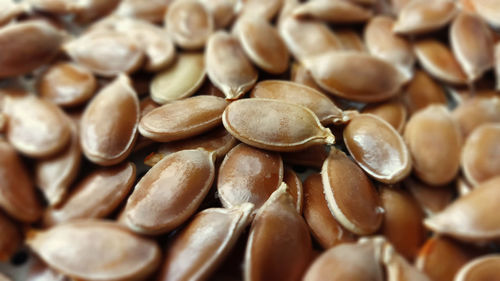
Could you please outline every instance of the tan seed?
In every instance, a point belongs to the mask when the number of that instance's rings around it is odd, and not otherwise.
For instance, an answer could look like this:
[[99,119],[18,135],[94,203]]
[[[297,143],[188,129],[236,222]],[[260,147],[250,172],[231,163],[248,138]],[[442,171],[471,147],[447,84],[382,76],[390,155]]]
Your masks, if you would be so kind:
[[1,211],[0,212],[0,229],[2,230],[0,233],[0,261],[4,262],[8,261],[11,257],[18,249],[22,243],[22,238],[21,232],[17,224]]
[[26,281],[71,281],[68,277],[57,271],[51,268],[46,264],[39,258],[34,256],[30,257],[31,262],[29,267],[29,271],[26,277]]
[[498,270],[500,266],[500,255],[496,254],[490,254],[475,259],[471,261],[462,267],[459,272],[455,275],[455,281],[463,281],[486,280],[495,280],[499,278],[500,274]]
[[314,80],[311,74],[307,68],[303,65],[297,62],[295,62],[291,65],[290,74],[290,80],[297,83],[310,87],[322,93],[324,93],[324,91]]
[[446,94],[442,87],[433,80],[426,72],[420,70],[416,70],[414,75],[412,79],[404,91],[402,98],[405,105],[410,115],[417,111],[426,107],[431,104],[447,104]]
[[385,268],[387,281],[399,281],[403,280],[422,281],[430,281],[432,280],[419,270],[413,266],[401,255],[395,250],[393,246],[388,243],[384,245],[383,259],[383,263]]
[[491,25],[497,28],[500,27],[500,1],[496,0],[474,0],[473,2],[472,0],[472,5],[476,12],[485,20]]
[[388,123],[397,131],[401,134],[406,123],[407,115],[407,110],[404,104],[400,100],[394,99],[396,100],[391,100],[377,104],[370,105],[364,108],[361,112],[375,115],[386,121]]
[[423,211],[428,215],[432,215],[441,211],[452,202],[455,196],[454,191],[450,186],[446,186],[437,188],[424,183],[412,177],[408,177],[403,181],[403,185],[405,189],[409,191],[418,203]]
[[122,0],[117,8],[114,13],[122,17],[129,17],[136,18],[144,20],[155,23],[159,23],[163,21],[166,12],[169,6],[170,2],[174,2],[171,0],[152,0],[148,1],[138,0]]
[[30,0],[26,1],[36,10],[54,14],[60,14],[77,13],[82,11],[86,8],[86,4],[91,4],[89,3],[93,1],[75,1],[53,0]]
[[302,166],[310,166],[320,170],[322,166],[328,155],[327,147],[322,144],[314,145],[299,151],[291,152],[282,152],[281,154],[285,163]]
[[472,191],[473,187],[471,184],[462,177],[458,177],[456,181],[456,185],[455,185],[458,196],[463,196],[467,194],[471,191]]
[[201,3],[209,10],[213,17],[214,21],[215,29],[219,29],[227,27],[232,21],[236,15],[238,0],[200,0]]
[[287,167],[284,171],[283,178],[283,182],[285,182],[289,188],[288,191],[294,200],[298,214],[302,214],[303,204],[303,196],[304,198],[303,189],[303,185],[301,180],[298,176],[291,168]]
[[369,10],[349,1],[337,0],[317,0],[304,3],[295,8],[293,12],[293,16],[300,18],[310,18],[335,23],[352,23],[365,22],[370,19],[373,13]]
[[478,127],[483,124],[491,122],[500,122],[500,97],[496,96],[491,97],[474,97],[465,101],[457,106],[453,111],[453,118],[459,125],[464,138],[466,138]]
[[281,8],[283,4],[283,0],[245,0],[242,5],[239,15],[240,18],[247,17],[247,16],[252,17],[262,18],[268,21],[272,20]]
[[494,56],[495,58],[495,63],[494,68],[495,66],[496,84],[496,90],[500,90],[500,44],[497,43],[495,46]]
[[450,0],[442,0],[438,1],[430,0],[412,0],[406,5],[400,11],[396,22],[393,29],[395,33],[410,34],[416,34],[425,33],[439,29],[445,26],[454,18],[457,13],[457,8],[455,2]]
[[0,2],[0,6],[2,6],[2,11],[0,11],[0,26],[7,24],[10,21],[20,15],[26,10],[25,6],[22,5],[25,3],[18,3],[12,0],[1,0]]
[[359,33],[354,30],[350,29],[341,29],[335,31],[335,35],[341,43],[342,49],[342,50],[347,51],[366,52],[367,50],[365,43],[359,34]]

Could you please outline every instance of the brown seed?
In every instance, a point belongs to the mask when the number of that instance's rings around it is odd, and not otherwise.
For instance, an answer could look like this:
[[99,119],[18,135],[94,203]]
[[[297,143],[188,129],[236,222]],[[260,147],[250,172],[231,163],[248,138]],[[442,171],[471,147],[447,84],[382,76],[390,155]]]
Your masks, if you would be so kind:
[[401,136],[389,123],[380,118],[370,114],[360,114],[352,119],[345,128],[343,132],[344,142],[351,155],[361,168],[371,176],[379,181],[386,183],[395,183],[406,177],[411,172],[412,164],[410,153]]
[[413,0],[390,0],[394,15],[395,14],[399,14],[403,8],[405,6],[410,2]]
[[335,23],[352,23],[365,22],[373,16],[373,12],[349,1],[337,0],[315,0],[317,1],[307,2],[300,5],[294,9],[293,14],[295,17],[302,18],[310,18]]
[[[405,80],[404,76],[392,65],[383,60],[374,57],[367,54],[346,51],[342,52],[327,52],[322,55],[316,56],[310,59],[305,62],[306,67],[310,70],[315,81],[323,88],[332,94],[344,98],[356,101],[367,102],[375,102],[385,100],[390,98],[398,93]],[[358,73],[354,76],[352,73]]]
[[13,254],[18,250],[22,243],[22,237],[21,232],[17,224],[1,211],[0,212],[0,229],[2,230],[0,233],[0,261],[3,262],[8,261]]
[[347,51],[366,52],[367,50],[365,44],[365,43],[359,34],[359,33],[351,29],[340,29],[342,30],[337,30],[335,31],[335,35],[341,43],[342,49],[342,50]]
[[303,189],[303,185],[301,180],[295,172],[290,168],[286,168],[284,171],[283,178],[283,182],[285,182],[289,188],[288,191],[294,200],[298,214],[302,214],[303,204],[303,196],[304,198]]
[[425,33],[439,29],[445,26],[454,18],[457,13],[457,8],[455,2],[450,0],[442,0],[438,1],[430,0],[413,0],[403,7],[399,13],[398,18],[393,29],[395,33],[410,34],[416,34]]
[[299,151],[291,152],[282,152],[281,154],[285,163],[302,166],[308,166],[313,167],[320,170],[322,166],[328,155],[327,147],[322,144],[314,145]]
[[93,162],[100,165],[113,165],[122,161],[130,154],[137,136],[137,129],[139,121],[140,110],[137,95],[131,86],[130,80],[126,75],[121,75],[101,90],[96,96],[87,106],[83,114],[80,126],[80,140],[83,151],[86,157]]
[[478,127],[483,124],[493,122],[500,122],[500,97],[496,96],[492,97],[474,97],[465,101],[457,106],[453,111],[453,117],[459,125],[464,138],[466,138]]
[[207,9],[212,15],[214,21],[215,29],[219,29],[227,27],[231,23],[234,18],[236,14],[236,9],[238,2],[235,0],[199,0]]
[[446,94],[442,87],[433,80],[426,72],[420,70],[416,70],[414,75],[412,79],[404,91],[402,98],[405,105],[411,115],[418,110],[422,109],[426,107],[431,104],[447,104]]
[[303,65],[297,62],[294,62],[291,67],[290,72],[290,80],[297,83],[307,86],[308,86],[322,93],[324,93],[324,91],[314,80],[311,74],[307,68]]
[[30,257],[31,262],[29,268],[25,281],[71,281],[68,277],[62,274],[51,268],[38,258],[34,256]]
[[159,142],[166,142],[188,138],[200,134],[218,126],[221,122],[221,116],[228,103],[222,98],[211,96],[197,96],[172,102],[164,105],[151,111],[142,118],[139,125],[139,130],[141,135]]
[[301,280],[302,276],[306,270],[312,256],[312,248],[310,235],[306,223],[297,211],[292,198],[287,191],[287,187],[284,182],[271,196],[268,200],[257,213],[252,224],[245,254],[244,269],[244,279],[248,281],[267,280],[285,280],[289,281],[296,280]]
[[187,0],[185,1],[174,1],[169,7],[164,20],[168,32],[174,42],[183,49],[199,49],[203,47],[214,30],[214,21],[212,15],[202,3],[194,0]]
[[248,144],[259,148],[277,151],[295,151],[304,149],[315,144],[334,144],[334,137],[330,130],[322,126],[313,112],[305,107],[298,105],[275,100],[253,98],[236,101],[230,104],[224,112],[222,117],[224,126],[231,134],[241,141]]
[[51,102],[47,100],[38,98],[32,95],[28,95],[23,97],[7,97],[4,106],[8,119],[6,136],[9,142],[20,152],[30,157],[39,158],[51,156],[56,154],[66,147],[70,140],[71,132],[70,125],[62,110]]
[[403,280],[420,281],[432,281],[426,275],[416,268],[410,264],[409,264],[407,260],[397,252],[391,244],[387,243],[384,246],[383,259],[383,263],[385,268],[387,281],[399,281]]
[[409,191],[418,203],[423,211],[428,215],[432,215],[441,211],[449,205],[453,200],[455,196],[454,191],[451,187],[447,186],[437,188],[433,186],[428,185],[417,180],[411,177],[407,177],[403,182],[405,189]]
[[251,213],[253,208],[251,204],[243,204],[243,205],[230,209],[213,208],[207,209],[197,214],[194,218],[180,234],[175,239],[172,244],[168,246],[166,257],[158,281],[163,280],[203,280],[208,278],[224,260],[234,246],[239,237],[251,221]]
[[260,208],[274,191],[279,187],[283,179],[283,163],[279,154],[272,152],[268,152],[242,144],[239,144],[230,151],[226,156],[219,169],[217,188],[219,198],[224,207],[229,208],[240,205],[246,202],[254,203],[255,209]]
[[50,100],[54,103],[61,106],[73,106],[82,105],[90,99],[96,90],[97,84],[96,79],[90,71],[76,64],[68,62],[62,62],[52,65],[40,78],[37,85],[38,94],[42,97]]
[[414,114],[407,123],[404,135],[405,141],[412,156],[414,171],[419,178],[426,183],[435,186],[447,184],[453,180],[457,173],[459,168],[462,143],[462,137],[458,125],[453,119],[448,109],[442,105],[431,105],[426,108]]
[[496,84],[496,90],[500,90],[500,45],[498,42],[495,46],[495,52],[494,50],[495,63],[494,68],[495,66]]
[[245,0],[242,4],[242,6],[239,14],[239,18],[248,17],[246,16],[253,17],[262,18],[271,21],[281,8],[283,4],[283,0]]
[[500,255],[496,254],[490,254],[475,259],[471,261],[462,267],[459,272],[455,275],[455,281],[494,280],[498,279],[500,276],[499,270],[500,266]]
[[458,194],[458,196],[463,196],[469,193],[473,188],[473,186],[462,177],[458,177],[456,181],[456,190]]
[[92,0],[88,1],[81,1],[82,9],[77,12],[75,16],[75,21],[79,23],[89,23],[110,13],[116,8],[121,1],[119,0]]
[[474,0],[473,2],[472,0],[472,5],[475,11],[485,20],[491,25],[495,27],[496,28],[500,27],[500,16],[499,18],[500,12],[500,1],[496,0]]
[[368,178],[358,166],[340,150],[332,148],[328,157],[323,166],[321,174],[322,174],[323,189],[328,206],[331,212],[344,227],[355,234],[364,235],[370,234],[376,232],[379,228],[382,222],[383,216],[383,208],[380,206],[379,197],[374,187]]
[[404,127],[406,123],[407,115],[407,111],[405,105],[400,100],[394,99],[396,100],[391,100],[377,104],[369,105],[362,110],[363,113],[367,113],[375,115],[379,117],[384,120],[391,125],[394,129],[400,133],[402,133]]
[[465,84],[467,79],[466,75],[462,69],[459,63],[447,46],[434,39],[427,39],[416,42],[414,45],[414,51],[421,65],[429,74],[438,79],[451,84]]
[[138,0],[122,0],[117,8],[114,13],[122,17],[129,17],[136,18],[148,21],[155,23],[159,23],[163,21],[164,17],[169,5],[172,0],[152,0],[148,1]]
[[429,218],[424,221],[425,225],[430,229],[440,234],[445,234],[464,241],[488,241],[498,239],[500,236],[499,217],[490,214],[497,212],[498,206],[495,200],[490,199],[497,198],[499,189],[500,177],[498,176],[482,183],[465,196],[460,197],[441,212]]
[[0,29],[0,78],[11,77],[24,74],[30,72],[53,59],[58,52],[63,40],[63,33],[47,22],[43,20],[29,20],[7,26]]
[[44,217],[44,225],[49,226],[79,219],[101,218],[105,217],[115,210],[120,203],[126,199],[135,181],[136,169],[133,163],[126,162],[117,166],[102,168],[95,171],[87,176],[79,183],[60,207],[51,208],[46,211]]
[[34,231],[30,233],[27,242],[31,249],[48,264],[55,269],[75,279],[84,280],[134,280],[146,278],[156,269],[160,262],[160,250],[156,242],[143,238],[131,233],[125,228],[113,222],[94,220],[83,220],[59,225],[44,231]]
[[164,104],[176,100],[188,97],[195,93],[202,85],[205,79],[205,70],[203,53],[180,53],[174,63],[174,64],[165,70],[155,75],[151,83],[150,90],[151,96],[154,101],[160,104]]
[[135,187],[128,200],[120,220],[133,230],[140,233],[149,234],[159,234],[168,232],[179,226],[191,217],[204,199],[210,188],[214,179],[215,170],[214,166],[215,154],[200,150],[183,150],[165,157],[146,173]]
[[304,217],[310,229],[312,235],[324,249],[328,249],[342,243],[355,241],[355,236],[341,225],[332,214],[328,207],[327,202],[323,193],[323,187],[321,175],[316,173],[309,176],[304,182]]

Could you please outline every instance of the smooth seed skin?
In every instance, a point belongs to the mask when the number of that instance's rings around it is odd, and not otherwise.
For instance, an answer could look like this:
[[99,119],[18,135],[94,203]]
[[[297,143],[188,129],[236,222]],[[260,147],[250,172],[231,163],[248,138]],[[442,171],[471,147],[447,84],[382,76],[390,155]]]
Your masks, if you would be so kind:
[[298,18],[310,18],[335,23],[354,23],[365,22],[371,18],[373,14],[373,12],[349,1],[329,0],[319,0],[315,1],[303,3],[293,10],[293,15]]
[[397,252],[391,244],[387,243],[385,244],[383,250],[383,264],[385,268],[386,274],[386,280],[389,281],[409,280],[418,281],[430,281],[432,280],[419,270],[413,266],[402,256]]
[[405,125],[408,113],[406,108],[402,101],[398,100],[391,100],[393,101],[388,101],[377,104],[370,105],[364,108],[363,108],[362,112],[372,114],[377,116],[389,123],[398,133],[402,133]]
[[475,259],[466,264],[455,276],[455,281],[462,281],[485,280],[494,280],[500,277],[498,270],[500,266],[500,255],[496,254],[492,254],[490,255],[486,255]]
[[135,18],[145,20],[154,23],[159,23],[163,21],[165,13],[168,8],[171,1],[169,0],[154,0],[150,1],[136,0],[122,0],[117,8],[114,12],[115,13],[120,16],[127,17]]
[[500,19],[498,16],[500,13],[500,9],[498,5],[498,1],[494,0],[495,1],[487,0],[474,0],[476,1],[471,1],[474,9],[481,17],[491,25],[496,28],[500,27]]
[[402,9],[399,13],[398,18],[394,26],[393,31],[402,34],[418,34],[425,33],[436,30],[446,25],[454,18],[457,13],[457,8],[455,2],[450,0],[435,1],[431,0],[425,0],[421,1],[411,1],[406,5]]
[[296,206],[297,212],[302,215],[303,203],[303,199],[304,195],[303,190],[303,184],[301,180],[298,176],[291,168],[287,167],[284,171],[283,178],[283,182],[285,182],[289,188],[288,192],[292,197]]
[[283,5],[283,1],[277,0],[248,0],[244,2],[244,3],[241,9],[239,17],[243,18],[244,17],[254,17],[263,18],[269,21],[273,19],[273,18],[278,12]]
[[465,101],[457,106],[452,112],[453,118],[459,125],[464,138],[466,138],[478,127],[483,124],[487,123],[500,122],[500,99],[498,96],[488,97],[481,97],[477,96]]
[[439,212],[446,208],[455,198],[455,193],[454,189],[450,186],[442,186],[438,188],[435,187],[422,182],[410,176],[405,179],[402,183],[405,189],[411,193],[413,197],[418,203],[423,211],[429,216]]
[[447,102],[446,94],[442,87],[438,84],[425,72],[420,70],[416,70],[412,80],[410,81],[403,94],[402,99],[408,111],[408,115],[410,116],[417,111],[426,107],[431,104],[441,104],[445,105]]
[[[199,0],[207,9],[212,15],[214,21],[215,29],[219,29],[224,28],[231,24],[233,19],[236,15],[237,9],[237,1],[233,0]],[[273,1],[268,1],[271,2]]]
[[294,152],[282,152],[281,154],[285,163],[293,165],[304,166],[310,166],[320,170],[324,162],[328,156],[327,146],[322,144],[311,146],[305,149]]
[[18,248],[22,243],[22,235],[20,229],[16,223],[10,219],[7,215],[0,211],[0,229],[2,230],[0,233],[0,261],[4,262],[8,261],[11,256],[16,252]]

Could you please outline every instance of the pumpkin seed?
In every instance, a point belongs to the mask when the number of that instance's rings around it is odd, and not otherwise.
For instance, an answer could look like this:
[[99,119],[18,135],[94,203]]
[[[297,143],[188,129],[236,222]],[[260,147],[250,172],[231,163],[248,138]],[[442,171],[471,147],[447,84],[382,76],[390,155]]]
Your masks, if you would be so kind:
[[474,97],[465,101],[457,106],[453,111],[452,115],[454,120],[459,124],[462,133],[465,139],[478,127],[483,124],[491,122],[500,122],[500,99],[497,95],[492,97]]
[[236,9],[238,2],[235,0],[200,0],[203,5],[210,11],[214,20],[215,29],[219,29],[224,28],[230,25],[236,14]]
[[441,211],[447,206],[451,203],[455,196],[454,191],[448,186],[441,187],[437,188],[429,185],[417,180],[412,177],[407,177],[403,182],[403,186],[411,193],[414,198],[418,203],[423,211],[428,215],[432,215]]
[[0,227],[2,230],[0,234],[0,261],[4,262],[9,260],[12,255],[16,252],[18,248],[22,243],[22,238],[21,232],[17,224],[13,221],[5,214],[0,210]]
[[365,22],[370,19],[373,14],[370,10],[364,8],[349,1],[335,0],[317,0],[315,1],[307,2],[300,5],[294,9],[293,14],[295,17],[302,18],[310,18],[335,23],[350,23]]
[[23,4],[25,3],[16,3],[15,1],[11,0],[2,0],[1,2],[2,10],[0,13],[0,26],[4,25],[8,23],[13,19],[17,17],[27,10],[27,9]]
[[474,0],[476,1],[472,1],[472,5],[475,11],[485,20],[491,25],[495,27],[496,28],[500,27],[500,21],[498,16],[500,13],[500,5],[499,7],[500,2],[497,0]]
[[391,100],[377,104],[368,105],[367,107],[363,108],[362,112],[375,115],[379,117],[391,125],[394,129],[401,134],[406,123],[407,111],[405,105],[400,100],[394,99],[396,100]]
[[432,1],[434,0],[413,0],[402,8],[398,15],[398,19],[395,24],[393,30],[394,32],[404,34],[414,34],[427,33],[441,28],[448,24],[456,15],[458,10],[454,1],[448,0]]
[[284,171],[283,178],[283,182],[285,182],[289,188],[288,191],[294,200],[298,214],[302,214],[303,204],[303,185],[301,180],[294,171],[290,168],[286,168]]
[[320,93],[324,93],[324,91],[314,80],[311,74],[307,68],[301,64],[296,62],[292,64],[290,72],[291,72],[290,77],[291,75],[290,80],[297,83],[307,86],[316,90],[320,92]]
[[335,31],[335,35],[341,43],[342,47],[342,50],[346,51],[367,52],[366,48],[365,43],[359,34],[355,31],[351,29],[340,29],[342,30],[337,30]]
[[456,275],[454,280],[459,281],[487,280],[492,280],[496,279],[500,276],[498,270],[500,263],[500,255],[496,254],[492,254],[477,258],[464,265]]
[[446,94],[442,87],[435,82],[427,73],[423,71],[417,70],[414,75],[412,79],[404,91],[402,99],[411,116],[415,112],[426,107],[431,104],[447,104]]
[[31,261],[32,260],[30,268],[29,266],[29,271],[26,277],[26,281],[71,281],[68,277],[62,274],[51,268],[38,258],[34,256],[31,257]]
[[159,23],[163,21],[165,15],[171,1],[172,0],[154,0],[150,1],[134,0],[122,0],[117,8],[114,13],[122,17],[129,17],[136,18],[144,20],[155,23]]
[[389,281],[409,280],[420,281],[431,281],[426,275],[408,263],[406,259],[395,251],[394,247],[388,243],[384,247],[383,262],[386,272],[386,280]]
[[327,147],[322,144],[314,145],[299,151],[291,152],[282,152],[281,154],[285,163],[302,166],[310,166],[320,170],[322,166],[328,155]]
[[239,18],[247,17],[252,17],[261,18],[265,19],[269,21],[276,15],[281,8],[283,4],[283,0],[247,0],[241,3],[241,9],[239,12]]

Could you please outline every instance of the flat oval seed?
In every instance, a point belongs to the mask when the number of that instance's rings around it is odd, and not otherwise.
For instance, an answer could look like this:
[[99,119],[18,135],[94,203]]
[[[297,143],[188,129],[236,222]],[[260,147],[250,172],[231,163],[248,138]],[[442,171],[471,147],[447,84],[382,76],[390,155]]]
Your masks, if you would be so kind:
[[368,107],[363,108],[362,112],[372,114],[377,116],[384,120],[391,125],[394,129],[400,133],[402,133],[404,127],[406,123],[407,115],[407,111],[405,105],[399,100],[391,100],[389,101],[383,102],[379,104],[375,104],[367,106]]
[[318,118],[323,125],[342,123],[346,121],[343,113],[328,97],[312,88],[294,82],[275,80],[267,80],[258,83],[251,92],[250,97],[255,98],[259,98],[274,99],[305,106],[315,113]]
[[462,143],[462,137],[458,125],[453,119],[451,114],[445,106],[439,105],[431,105],[413,115],[408,122],[404,134],[404,138],[412,156],[414,171],[419,178],[426,183],[434,186],[443,185],[453,180],[457,173],[459,168]]
[[305,107],[289,103],[268,99],[260,99],[254,98],[235,101],[228,106],[224,112],[222,117],[224,126],[231,134],[241,141],[248,144],[259,148],[277,151],[295,151],[303,149],[316,144],[334,144],[334,137],[330,130],[322,126],[313,112]]
[[383,251],[383,264],[385,268],[387,281],[399,281],[403,280],[420,281],[430,281],[432,280],[419,270],[413,266],[402,256],[397,252],[391,244],[385,243]]
[[3,9],[0,13],[0,26],[2,26],[8,23],[13,19],[17,17],[23,13],[26,9],[24,5],[14,2],[16,1],[10,0],[2,0],[0,5],[1,5]]
[[251,213],[253,208],[251,204],[244,204],[244,205],[229,209],[214,208],[206,209],[196,215],[192,221],[182,231],[168,248],[164,264],[158,280],[205,280],[213,273],[231,251],[240,236],[251,221]]
[[496,0],[473,0],[475,1],[471,1],[474,9],[481,17],[491,25],[496,28],[500,27],[500,16],[499,18],[500,12],[500,1]]
[[455,275],[455,281],[464,281],[495,280],[500,278],[499,267],[500,269],[500,255],[496,254],[492,254],[484,256],[474,259],[462,267],[459,272]]
[[42,97],[50,100],[54,103],[61,106],[73,106],[82,105],[90,99],[96,90],[97,84],[96,79],[90,71],[76,64],[68,62],[62,62],[51,66],[40,78],[37,85],[38,94]]
[[51,156],[61,151],[69,143],[71,134],[70,124],[63,111],[51,102],[46,100],[37,98],[36,96],[29,95],[25,97],[7,97],[4,106],[8,119],[6,136],[9,142],[20,152],[30,157],[39,158]]
[[30,257],[31,262],[29,268],[25,281],[71,281],[68,277],[57,271],[51,268],[38,258],[34,256]]
[[354,30],[350,29],[344,29],[340,30],[336,30],[335,34],[341,43],[342,47],[342,50],[347,51],[366,52],[366,48],[365,43],[359,34],[359,33]]
[[499,192],[500,176],[498,176],[482,183],[466,195],[460,197],[441,212],[429,218],[424,221],[425,225],[430,229],[440,234],[445,234],[464,241],[489,241],[498,239],[500,236],[500,227],[499,217],[490,214],[498,212],[499,205],[491,198],[497,198]]
[[351,155],[361,168],[371,176],[379,181],[386,183],[395,183],[406,177],[411,172],[412,164],[410,153],[401,136],[390,124],[380,118],[370,114],[360,114],[352,119],[345,128],[343,132],[344,142]]
[[455,2],[450,0],[442,0],[438,1],[430,0],[413,0],[403,7],[398,16],[398,19],[394,26],[393,31],[397,33],[408,34],[416,34],[425,33],[439,29],[445,26],[454,18],[457,13],[457,8]]
[[238,2],[235,0],[199,0],[209,11],[212,15],[214,21],[215,29],[219,29],[227,27],[231,23],[234,18],[236,14],[237,6]]
[[137,129],[139,121],[140,110],[137,95],[131,86],[129,78],[125,75],[121,75],[116,79],[101,90],[93,100],[86,107],[81,120],[80,129],[80,140],[83,151],[86,157],[93,162],[100,165],[112,165],[121,162],[130,154],[137,136]]
[[0,229],[2,230],[0,233],[0,261],[4,262],[8,261],[11,257],[18,249],[22,243],[22,236],[21,231],[16,223],[11,220],[7,215],[0,211]]
[[447,104],[446,94],[442,87],[433,80],[425,71],[417,70],[414,75],[412,79],[404,91],[402,98],[403,101],[410,114],[411,115],[418,110],[426,107],[431,104]]
[[[322,55],[316,56],[310,59],[305,62],[306,67],[310,70],[313,77],[320,86],[332,94],[344,98],[356,101],[367,102],[375,102],[385,100],[397,94],[404,83],[406,79],[393,65],[367,54],[345,51],[343,52],[328,52]],[[354,76],[352,73],[358,73]]]
[[495,53],[494,55],[495,59],[495,63],[494,68],[495,66],[496,85],[496,90],[500,90],[500,44],[497,43],[495,46]]
[[49,226],[79,219],[102,218],[113,212],[129,193],[135,181],[136,171],[135,165],[126,161],[125,163],[116,166],[99,169],[90,174],[81,181],[69,195],[66,201],[60,206],[55,208],[51,208],[46,211],[44,217],[44,225]]
[[199,49],[203,47],[214,29],[214,21],[211,14],[201,2],[190,0],[184,1],[174,1],[169,7],[164,20],[167,30],[175,43],[182,48],[187,49]]
[[365,22],[373,16],[373,12],[349,1],[337,0],[317,0],[304,3],[295,8],[293,12],[293,16],[300,18],[310,18],[335,23],[352,23]]
[[120,219],[130,228],[136,232],[148,234],[159,234],[169,232],[184,223],[196,211],[208,192],[214,179],[215,170],[214,165],[215,158],[213,153],[209,153],[203,150],[184,150],[165,157],[146,173],[135,187],[127,202],[125,209]]
[[343,226],[353,233],[361,235],[365,235],[373,233],[377,231],[382,223],[383,215],[383,210],[379,202],[379,197],[374,187],[368,178],[360,168],[340,150],[332,148],[329,155],[322,168],[322,175],[323,189],[328,206],[332,213]]
[[407,191],[408,190],[419,204],[422,210],[428,215],[432,215],[441,211],[449,205],[454,199],[456,195],[454,191],[451,187],[447,186],[436,188],[434,187],[419,181],[411,177],[407,177],[403,182],[403,185]]
[[288,67],[289,55],[287,47],[281,38],[277,30],[268,22],[261,18],[242,17],[235,25],[236,34],[243,49],[252,62],[265,71],[272,74],[280,74],[287,70]]
[[299,151],[291,152],[282,152],[281,154],[285,163],[302,166],[310,166],[320,170],[322,166],[328,155],[327,147],[322,144],[314,145]]
[[180,53],[174,63],[174,64],[167,69],[155,75],[151,83],[151,98],[157,103],[162,104],[188,97],[195,93],[201,86],[205,78],[205,70],[203,53]]
[[290,80],[297,83],[310,87],[324,94],[324,90],[316,83],[312,77],[312,76],[305,66],[300,63],[296,62],[292,64],[290,71]]
[[453,118],[459,125],[464,138],[466,138],[478,127],[483,124],[491,122],[500,122],[500,99],[497,95],[489,98],[481,97],[474,97],[458,105],[453,111]]
[[286,168],[284,171],[283,178],[283,182],[285,182],[289,188],[288,192],[292,197],[296,206],[297,212],[302,215],[303,203],[303,185],[301,180],[295,172],[290,168]]
[[258,76],[258,72],[246,56],[240,44],[237,39],[227,33],[222,31],[218,31],[211,36],[208,41],[205,52],[205,65],[208,76],[213,84],[222,91],[228,100],[234,100],[240,97],[253,87],[257,80]]
[[313,236],[325,250],[342,243],[355,241],[355,235],[348,231],[338,222],[329,209],[323,192],[323,187],[321,175],[316,173],[309,176],[304,182],[304,207],[303,211],[305,219]]
[[243,4],[239,16],[241,18],[249,16],[250,17],[254,17],[263,18],[267,20],[267,21],[271,21],[278,12],[283,5],[283,1],[279,0],[247,0],[243,2]]
[[133,234],[123,227],[113,222],[93,220],[84,220],[59,225],[44,231],[33,231],[28,238],[27,242],[31,249],[49,265],[59,271],[75,279],[84,280],[135,280],[145,278],[151,274],[159,265],[161,256],[159,247],[155,242]]
[[138,0],[122,0],[117,8],[114,13],[122,17],[135,18],[144,20],[155,23],[159,23],[163,21],[166,12],[171,1],[172,0],[152,0],[148,1]]
[[277,281],[282,280],[290,281],[295,280],[301,280],[302,276],[306,270],[312,256],[312,246],[309,231],[305,222],[298,212],[292,198],[288,193],[286,184],[283,183],[278,190],[275,191],[268,200],[257,213],[252,224],[245,254],[244,267],[244,279],[250,281],[269,280],[273,280]]
[[425,39],[414,44],[414,51],[421,65],[429,74],[438,79],[451,84],[465,84],[467,80],[466,74],[463,71],[459,63],[447,46],[437,40],[431,39]]
[[0,78],[11,77],[27,73],[50,61],[58,52],[63,40],[63,33],[47,22],[42,20],[29,20],[10,25],[0,29]]
[[230,151],[226,156],[219,169],[217,185],[217,189],[220,201],[224,207],[229,208],[248,202],[254,204],[256,209],[260,208],[274,191],[279,187],[283,179],[283,163],[278,153],[268,152],[242,144],[239,144]]
[[141,118],[139,129],[141,135],[159,142],[166,142],[183,139],[197,135],[207,131],[221,124],[221,116],[228,103],[224,99],[213,96],[196,96],[189,98],[171,102],[153,110]]

